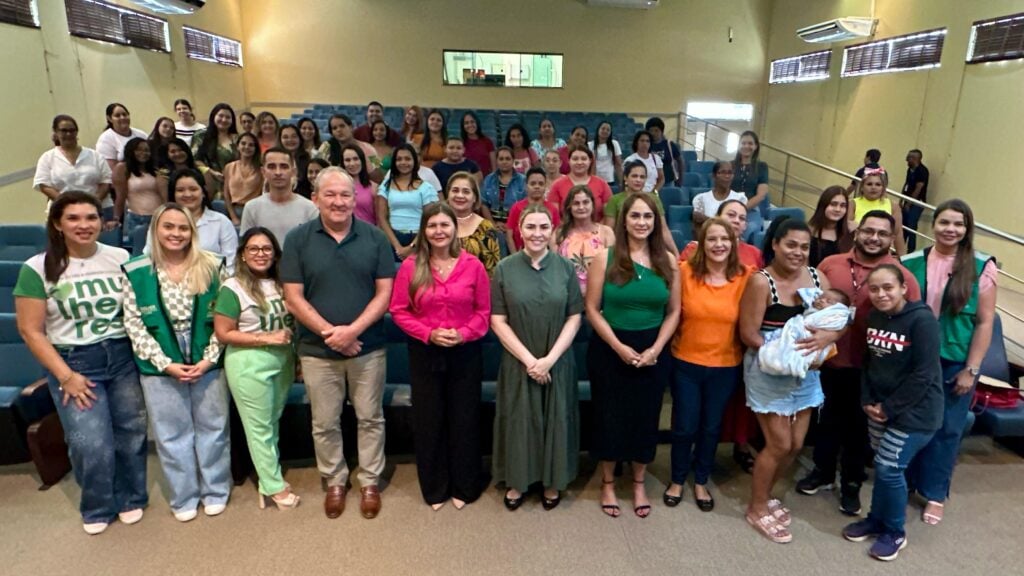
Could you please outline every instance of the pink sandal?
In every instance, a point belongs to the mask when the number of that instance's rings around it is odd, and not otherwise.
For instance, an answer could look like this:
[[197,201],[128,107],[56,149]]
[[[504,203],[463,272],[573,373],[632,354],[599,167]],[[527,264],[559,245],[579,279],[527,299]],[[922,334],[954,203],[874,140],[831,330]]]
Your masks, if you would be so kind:
[[746,519],[748,523],[760,532],[767,538],[773,542],[778,543],[788,543],[792,541],[792,535],[786,527],[782,526],[776,518],[771,514],[767,514],[755,520],[752,516],[746,514]]
[[770,512],[779,523],[784,527],[789,527],[793,521],[789,509],[783,506],[780,500],[776,499],[771,499],[766,503]]
[[[931,501],[927,501],[925,508],[922,512],[921,518],[924,523],[933,526],[938,525],[943,519],[943,515],[944,503],[942,503]],[[933,512],[928,512],[929,508],[933,508]],[[936,508],[938,512],[938,515],[934,514]]]

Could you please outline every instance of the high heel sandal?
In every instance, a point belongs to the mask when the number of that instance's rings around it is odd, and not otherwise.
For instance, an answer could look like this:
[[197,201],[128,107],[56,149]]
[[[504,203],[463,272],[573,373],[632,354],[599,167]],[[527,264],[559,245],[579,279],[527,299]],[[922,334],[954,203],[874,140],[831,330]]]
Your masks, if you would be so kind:
[[[642,518],[646,518],[650,515],[651,507],[648,503],[647,505],[638,505],[634,506],[634,512],[637,517]],[[634,485],[645,485],[645,480],[638,480],[640,481],[634,479],[633,482]]]
[[281,511],[293,509],[299,505],[301,498],[295,493],[289,492],[288,495],[280,499],[270,496],[259,494],[259,498],[258,502],[260,511],[266,508],[266,502],[268,499]]
[[[620,515],[620,507],[617,503],[615,504],[603,504],[602,502],[601,506],[602,512],[608,516],[614,518],[618,518]],[[614,477],[612,480],[604,480],[602,477],[602,485],[610,485],[615,483]],[[613,490],[613,496],[614,494],[614,488]]]

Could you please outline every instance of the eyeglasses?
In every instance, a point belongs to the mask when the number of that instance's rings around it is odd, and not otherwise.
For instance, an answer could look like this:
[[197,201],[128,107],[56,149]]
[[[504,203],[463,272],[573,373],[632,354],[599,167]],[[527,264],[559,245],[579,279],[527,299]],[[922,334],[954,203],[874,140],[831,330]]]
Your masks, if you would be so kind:
[[261,254],[272,255],[274,254],[274,250],[272,246],[250,246],[246,248],[246,254],[254,256]]
[[894,235],[891,231],[874,229],[872,228],[858,228],[858,233],[868,237],[877,236],[880,238],[890,238]]
[[61,128],[63,129],[58,129],[57,132],[64,134],[73,134],[78,132],[78,128]]

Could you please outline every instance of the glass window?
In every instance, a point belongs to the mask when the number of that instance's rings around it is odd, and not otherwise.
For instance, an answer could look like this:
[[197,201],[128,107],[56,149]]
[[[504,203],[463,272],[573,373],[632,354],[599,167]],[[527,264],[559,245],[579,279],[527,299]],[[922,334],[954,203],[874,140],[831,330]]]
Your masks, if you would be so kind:
[[171,52],[167,21],[99,0],[65,0],[69,32],[76,36],[162,52]]
[[563,55],[559,54],[539,54],[443,50],[443,86],[492,86],[539,88],[562,88]]
[[1024,58],[1024,13],[976,22],[972,26],[967,59],[967,63],[975,63]]
[[843,64],[841,76],[846,77],[939,67],[942,51],[947,30],[944,28],[850,46],[844,49]]

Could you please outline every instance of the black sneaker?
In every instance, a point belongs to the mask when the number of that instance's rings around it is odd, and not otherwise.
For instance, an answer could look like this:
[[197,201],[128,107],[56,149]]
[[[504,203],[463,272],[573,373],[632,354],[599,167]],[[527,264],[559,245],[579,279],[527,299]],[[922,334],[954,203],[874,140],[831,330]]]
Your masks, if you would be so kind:
[[844,483],[841,488],[840,493],[840,504],[839,509],[842,514],[849,516],[859,516],[862,510],[860,498],[860,491],[861,485],[853,483]]
[[898,534],[890,533],[886,533],[880,535],[869,551],[870,556],[881,561],[891,561],[896,559],[898,555],[907,545],[907,539],[905,533]]
[[819,469],[815,468],[806,476],[796,483],[796,491],[805,495],[814,495],[820,490],[833,490],[834,478],[828,478]]

